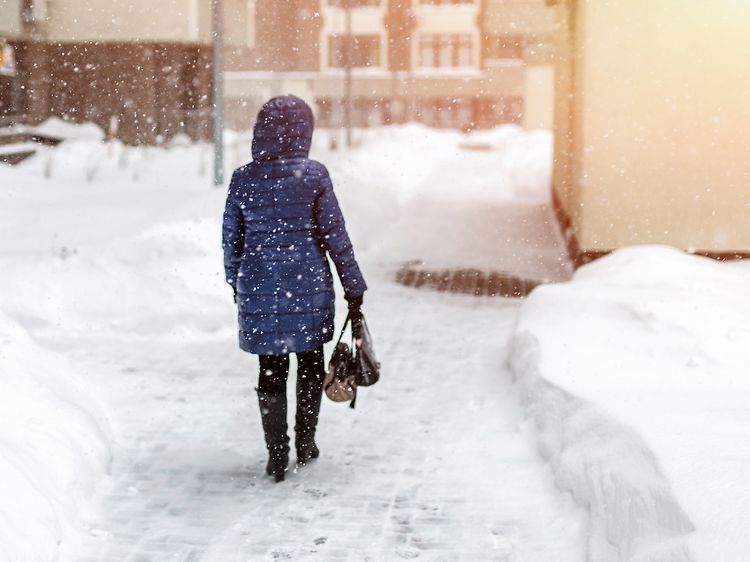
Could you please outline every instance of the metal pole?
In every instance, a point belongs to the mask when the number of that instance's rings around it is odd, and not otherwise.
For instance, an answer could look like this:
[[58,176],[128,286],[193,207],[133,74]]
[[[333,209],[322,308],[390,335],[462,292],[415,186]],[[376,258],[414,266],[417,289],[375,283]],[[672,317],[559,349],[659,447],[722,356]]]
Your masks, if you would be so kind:
[[351,0],[345,0],[346,14],[346,34],[345,57],[345,111],[346,141],[347,147],[352,147],[352,69],[353,47],[352,17],[351,10]]
[[212,110],[213,124],[214,168],[214,186],[221,186],[224,182],[223,159],[223,104],[224,100],[223,89],[223,11],[222,0],[212,0],[213,42],[213,106]]

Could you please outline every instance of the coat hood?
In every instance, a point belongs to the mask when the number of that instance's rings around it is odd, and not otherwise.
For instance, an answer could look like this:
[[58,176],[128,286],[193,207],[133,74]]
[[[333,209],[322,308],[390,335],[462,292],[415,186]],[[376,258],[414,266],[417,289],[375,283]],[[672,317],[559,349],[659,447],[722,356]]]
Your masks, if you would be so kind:
[[273,98],[264,104],[259,113],[254,128],[254,135],[252,145],[252,155],[254,160],[264,160],[282,158],[292,158],[307,157],[310,149],[314,125],[314,120],[311,108],[301,99],[295,96],[289,95]]

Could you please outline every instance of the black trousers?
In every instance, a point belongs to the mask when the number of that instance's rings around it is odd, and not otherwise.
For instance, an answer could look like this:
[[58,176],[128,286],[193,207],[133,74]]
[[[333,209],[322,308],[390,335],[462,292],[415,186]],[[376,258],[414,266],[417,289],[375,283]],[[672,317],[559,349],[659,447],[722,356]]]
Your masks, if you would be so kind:
[[[274,395],[286,394],[286,385],[289,372],[290,355],[259,355],[260,367],[258,389],[265,394]],[[297,379],[297,388],[314,388],[322,385],[325,374],[323,346],[312,351],[297,353],[298,370]]]

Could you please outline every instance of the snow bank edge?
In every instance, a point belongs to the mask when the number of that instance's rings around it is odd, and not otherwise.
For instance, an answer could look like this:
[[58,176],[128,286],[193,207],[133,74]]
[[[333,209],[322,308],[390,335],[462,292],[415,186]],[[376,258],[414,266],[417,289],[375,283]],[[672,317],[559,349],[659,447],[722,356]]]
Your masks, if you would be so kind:
[[540,371],[541,348],[538,339],[530,332],[517,332],[511,337],[508,363],[527,415],[537,426],[540,452],[549,463],[558,487],[571,493],[577,503],[589,512],[587,561],[592,562],[695,562],[686,540],[696,528],[675,497],[665,476],[661,473],[655,456],[637,432],[621,423],[595,406],[573,395],[544,379]]
[[0,561],[27,562],[55,561],[60,559],[60,548],[65,542],[77,540],[78,534],[85,531],[81,515],[107,472],[112,458],[113,437],[110,412],[95,396],[91,389],[61,354],[38,344],[24,327],[0,311],[0,448],[0,495],[4,500],[0,507]]

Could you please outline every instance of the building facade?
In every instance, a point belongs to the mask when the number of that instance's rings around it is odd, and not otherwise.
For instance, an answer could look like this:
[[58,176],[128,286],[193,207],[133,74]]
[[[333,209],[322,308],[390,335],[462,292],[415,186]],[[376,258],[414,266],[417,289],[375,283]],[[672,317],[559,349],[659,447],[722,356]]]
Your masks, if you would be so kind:
[[339,127],[343,122],[346,94],[345,68],[348,60],[352,68],[352,94],[355,126],[418,121],[432,126],[463,128],[486,127],[504,123],[518,123],[533,127],[550,127],[553,89],[552,42],[555,23],[553,12],[540,0],[289,0],[282,9],[256,3],[256,54],[239,52],[230,60],[226,83],[230,120],[238,126],[246,125],[263,99],[290,91],[308,100],[316,109],[320,124]]
[[[338,127],[344,122],[346,66],[352,67],[351,98],[355,126],[419,121],[432,126],[464,128],[484,127],[513,122],[532,127],[551,127],[553,11],[540,0],[290,0],[267,2],[256,0],[223,0],[225,17],[226,111],[229,125],[238,129],[251,126],[261,104],[272,95],[294,93],[310,101],[322,126]],[[182,131],[193,137],[208,137],[210,126],[212,48],[210,2],[202,0],[161,0],[156,11],[151,0],[91,3],[84,0],[5,0],[0,6],[0,37],[14,48],[18,71],[13,109],[35,123],[53,114],[108,125],[115,116],[120,122],[119,135],[131,142],[154,142]]]

